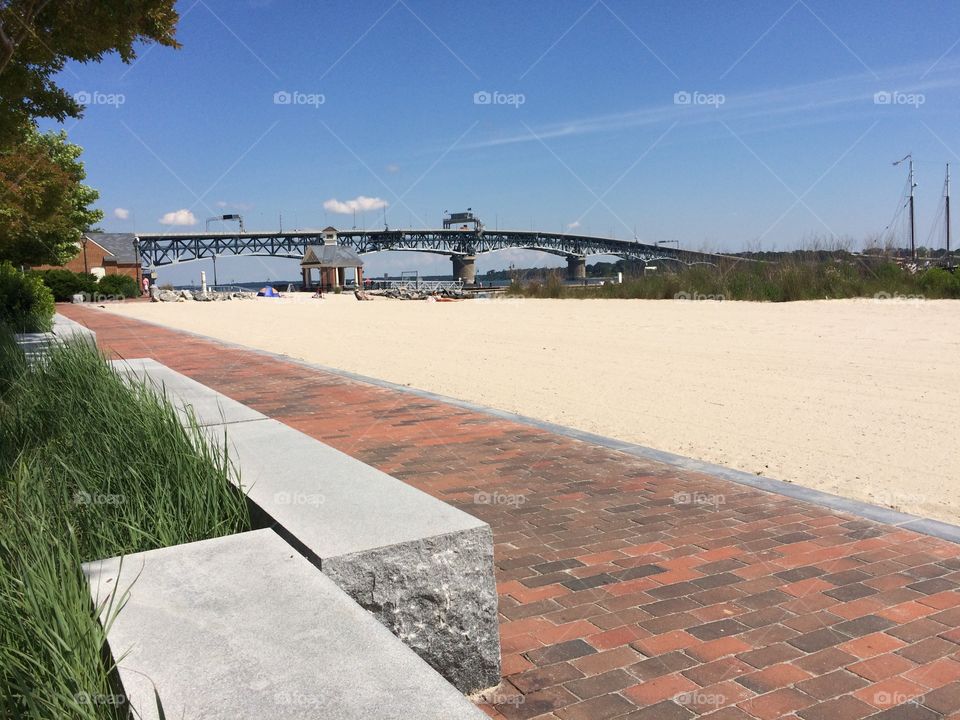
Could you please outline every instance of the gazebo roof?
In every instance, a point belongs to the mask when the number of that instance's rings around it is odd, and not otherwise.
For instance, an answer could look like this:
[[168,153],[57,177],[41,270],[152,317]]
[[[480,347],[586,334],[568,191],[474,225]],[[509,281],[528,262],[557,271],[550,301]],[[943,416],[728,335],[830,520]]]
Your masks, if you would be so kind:
[[307,247],[300,266],[306,268],[323,267],[363,267],[363,261],[356,252],[349,248],[337,245],[312,245]]

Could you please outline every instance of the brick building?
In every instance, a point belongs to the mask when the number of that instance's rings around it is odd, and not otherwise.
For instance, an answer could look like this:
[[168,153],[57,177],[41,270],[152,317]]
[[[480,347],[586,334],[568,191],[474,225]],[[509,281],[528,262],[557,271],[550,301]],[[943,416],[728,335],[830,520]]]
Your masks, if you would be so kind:
[[135,243],[136,235],[129,233],[87,233],[82,236],[78,253],[66,263],[60,266],[44,265],[33,268],[39,270],[61,268],[80,273],[89,273],[99,277],[109,274],[120,274],[127,275],[135,279],[139,286],[142,278],[142,268]]

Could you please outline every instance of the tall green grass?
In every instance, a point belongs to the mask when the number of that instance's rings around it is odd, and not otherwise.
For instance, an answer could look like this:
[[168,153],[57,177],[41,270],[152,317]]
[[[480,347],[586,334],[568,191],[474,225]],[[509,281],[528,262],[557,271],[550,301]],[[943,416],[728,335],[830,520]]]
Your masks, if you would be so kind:
[[8,331],[0,331],[0,718],[109,720],[127,716],[110,683],[111,668],[102,660],[106,634],[97,619],[81,569],[82,562],[235,533],[251,528],[245,500],[228,480],[226,455],[208,444],[195,421],[184,428],[174,408],[143,385],[130,386],[88,345],[80,341],[53,349],[45,363],[28,367]]
[[874,262],[829,260],[823,261],[789,259],[773,263],[731,262],[719,267],[704,265],[677,267],[663,261],[655,273],[641,277],[627,278],[621,283],[585,287],[564,284],[558,274],[522,285],[512,284],[509,293],[539,298],[612,298],[657,299],[695,298],[776,302],[905,295],[929,298],[960,298],[960,274],[953,274],[939,267],[912,273],[889,261]]

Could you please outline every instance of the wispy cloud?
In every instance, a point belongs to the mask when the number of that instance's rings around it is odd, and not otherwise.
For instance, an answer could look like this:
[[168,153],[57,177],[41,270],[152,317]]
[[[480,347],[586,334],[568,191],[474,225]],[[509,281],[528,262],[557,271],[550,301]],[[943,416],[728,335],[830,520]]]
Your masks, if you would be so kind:
[[[682,125],[699,125],[711,123],[721,118],[726,122],[748,121],[757,122],[760,130],[770,126],[783,126],[785,119],[791,125],[824,122],[830,112],[870,114],[875,113],[874,94],[880,91],[899,91],[915,93],[929,93],[939,90],[960,87],[960,61],[940,63],[935,74],[923,75],[930,65],[918,64],[887,69],[877,76],[867,72],[809,83],[764,89],[746,93],[724,92],[722,104],[693,105],[665,97],[664,102],[627,112],[569,119],[532,128],[532,131],[492,137],[462,145],[465,150],[619,131],[674,122]],[[677,89],[678,96],[696,92],[719,94],[719,90],[707,87],[690,87]]]

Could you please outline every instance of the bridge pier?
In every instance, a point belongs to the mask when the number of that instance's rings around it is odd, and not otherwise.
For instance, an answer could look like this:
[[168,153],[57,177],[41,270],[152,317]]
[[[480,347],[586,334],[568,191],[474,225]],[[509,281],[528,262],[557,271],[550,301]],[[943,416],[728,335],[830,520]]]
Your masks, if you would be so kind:
[[465,285],[474,285],[476,280],[476,256],[468,255],[452,255],[453,272],[453,280],[463,280]]
[[567,256],[567,276],[568,280],[584,280],[586,277],[586,260],[585,256]]

